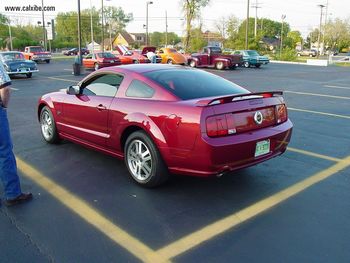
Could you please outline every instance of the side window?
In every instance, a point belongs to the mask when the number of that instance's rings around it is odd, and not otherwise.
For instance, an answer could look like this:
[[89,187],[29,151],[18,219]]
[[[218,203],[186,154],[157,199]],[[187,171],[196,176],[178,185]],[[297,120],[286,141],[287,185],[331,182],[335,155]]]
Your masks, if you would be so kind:
[[153,97],[155,90],[143,82],[138,80],[133,80],[126,91],[126,96],[129,97],[148,98],[149,98]]
[[91,59],[92,58],[92,54],[90,54],[84,57],[87,59]]
[[240,55],[241,54],[240,51],[235,51],[234,54]]
[[160,51],[157,53],[162,54],[165,52],[163,50],[158,50]]
[[106,74],[101,76],[99,76],[90,81],[84,85],[83,86],[82,94],[90,96],[101,96],[114,97],[123,79],[123,76],[115,74]]
[[203,51],[203,53],[209,53],[208,50],[209,52],[208,48],[204,48]]

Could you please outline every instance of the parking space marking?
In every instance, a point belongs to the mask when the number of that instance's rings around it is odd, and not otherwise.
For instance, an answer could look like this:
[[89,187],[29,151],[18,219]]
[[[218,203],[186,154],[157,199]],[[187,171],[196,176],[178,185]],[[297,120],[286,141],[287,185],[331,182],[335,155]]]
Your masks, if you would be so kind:
[[46,77],[49,79],[58,80],[62,81],[71,82],[77,83],[80,82],[76,80],[62,79],[64,78],[50,77]]
[[291,147],[288,146],[287,149],[289,151],[299,153],[301,154],[310,156],[335,162],[340,162],[342,159],[337,158],[312,152],[307,151]]
[[16,91],[18,91],[20,89],[11,87],[10,89]]
[[87,203],[50,179],[18,157],[16,157],[18,168],[25,176],[44,189],[61,203],[85,221],[93,226],[106,236],[119,245],[144,262],[169,262],[168,260],[160,257],[153,250],[131,235],[116,225]]
[[156,253],[165,258],[169,258],[170,259],[183,253],[229,230],[231,230],[236,226],[270,209],[284,201],[294,196],[312,186],[347,168],[350,164],[350,155],[330,167],[315,174],[279,192],[256,203],[237,212],[200,229],[158,250]]
[[316,114],[328,116],[341,118],[350,119],[350,116],[346,115],[333,114],[331,113],[321,112],[309,110],[294,108],[288,107],[288,110],[304,112]]
[[350,87],[339,86],[331,85],[324,85],[324,87],[332,88],[341,89],[346,89],[350,90]]
[[287,90],[283,92],[287,93],[303,95],[315,96],[322,97],[326,97],[330,98],[341,99],[350,100],[350,97],[337,96],[324,94],[308,93],[304,92],[300,92],[290,91]]

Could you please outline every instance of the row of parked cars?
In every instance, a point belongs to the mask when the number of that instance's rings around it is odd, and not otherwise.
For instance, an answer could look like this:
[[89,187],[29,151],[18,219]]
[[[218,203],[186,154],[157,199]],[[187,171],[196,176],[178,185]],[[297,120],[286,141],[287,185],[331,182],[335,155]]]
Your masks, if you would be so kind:
[[[247,68],[253,66],[258,68],[269,63],[269,59],[265,56],[261,56],[256,50],[238,50],[231,53],[233,54],[224,54],[220,47],[213,47],[209,46],[204,48],[201,52],[190,54],[182,54],[173,48],[160,48],[157,52],[155,47],[146,47],[141,50],[131,50],[127,47],[122,45],[117,45],[113,51],[103,52],[96,52],[91,54],[87,49],[82,49],[83,61],[82,59],[83,67],[98,70],[99,68],[126,64],[151,63],[151,59],[149,57],[150,53],[155,55],[157,63],[185,65],[201,68],[215,68],[219,70],[228,69],[234,69],[239,66],[243,66]],[[24,52],[11,51],[9,52],[0,52],[0,58],[4,65],[9,75],[20,74],[25,74],[28,78],[32,77],[32,73],[39,71],[36,62],[43,62],[50,63],[51,57],[51,53],[46,51],[40,46],[27,46]],[[71,49],[66,51],[66,55],[77,55],[79,49]]]

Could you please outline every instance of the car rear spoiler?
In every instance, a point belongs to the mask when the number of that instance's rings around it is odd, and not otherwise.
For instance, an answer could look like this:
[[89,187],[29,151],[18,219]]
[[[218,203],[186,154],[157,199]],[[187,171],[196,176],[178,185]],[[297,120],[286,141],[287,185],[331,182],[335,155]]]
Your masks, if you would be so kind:
[[254,93],[238,94],[221,97],[213,98],[209,99],[205,99],[197,101],[195,105],[201,107],[210,106],[214,105],[221,104],[238,101],[245,100],[261,98],[267,98],[274,97],[283,96],[283,92],[281,91],[270,91],[266,92],[258,92]]

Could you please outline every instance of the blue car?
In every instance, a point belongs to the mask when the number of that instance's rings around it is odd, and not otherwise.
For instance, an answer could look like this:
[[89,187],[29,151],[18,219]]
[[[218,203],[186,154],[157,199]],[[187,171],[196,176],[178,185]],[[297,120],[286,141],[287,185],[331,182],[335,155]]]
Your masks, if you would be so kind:
[[33,72],[38,72],[37,64],[33,61],[29,60],[25,60],[24,55],[20,52],[12,51],[8,51],[10,52],[0,52],[0,59],[3,64],[5,69],[10,76],[12,75],[19,74],[24,74],[28,77],[26,78],[31,78]]
[[269,63],[270,62],[268,57],[264,56],[262,56],[255,50],[237,50],[232,53],[234,54],[243,56],[243,61],[242,65],[247,68],[251,67],[249,66],[254,66],[258,68],[262,65],[265,65]]

